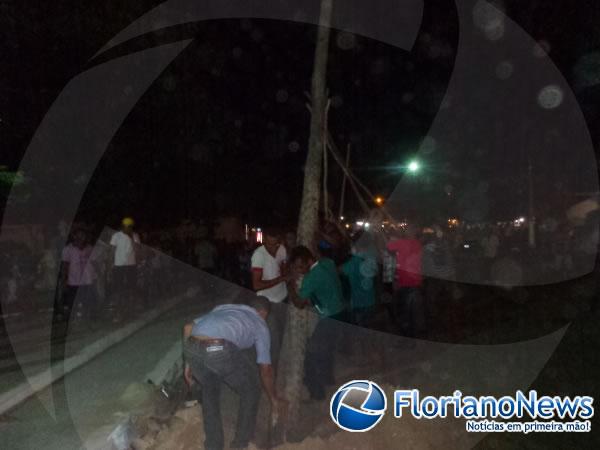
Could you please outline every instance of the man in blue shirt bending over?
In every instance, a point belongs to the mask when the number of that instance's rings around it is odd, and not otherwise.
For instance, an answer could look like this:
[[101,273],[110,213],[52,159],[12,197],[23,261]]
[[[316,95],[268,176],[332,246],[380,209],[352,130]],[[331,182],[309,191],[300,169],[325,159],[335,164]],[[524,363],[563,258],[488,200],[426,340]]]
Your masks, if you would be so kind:
[[250,300],[248,305],[236,304],[229,304],[217,306],[209,313],[185,325],[183,331],[185,364],[184,375],[189,386],[196,380],[202,385],[202,403],[204,427],[206,437],[205,448],[209,450],[222,450],[224,446],[223,430],[220,409],[221,384],[225,383],[239,395],[240,403],[235,435],[230,448],[246,448],[254,432],[260,395],[260,383],[256,368],[242,350],[255,347],[262,385],[269,398],[274,411],[278,411],[282,402],[276,395],[270,349],[270,333],[265,321],[270,311],[270,302],[265,297],[255,297]]

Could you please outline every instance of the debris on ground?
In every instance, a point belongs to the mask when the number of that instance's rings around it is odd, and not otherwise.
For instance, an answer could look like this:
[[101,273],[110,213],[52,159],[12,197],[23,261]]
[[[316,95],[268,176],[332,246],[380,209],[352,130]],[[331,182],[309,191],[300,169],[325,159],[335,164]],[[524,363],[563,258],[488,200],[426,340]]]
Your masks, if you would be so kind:
[[[310,434],[300,442],[287,442],[275,448],[285,450],[329,450],[333,449],[354,450],[377,450],[385,448],[391,448],[436,449],[440,448],[451,449],[465,448],[464,422],[450,418],[444,421],[421,421],[407,417],[400,420],[393,417],[393,414],[387,414],[375,428],[368,433],[350,433],[339,430],[331,420],[323,421],[329,406],[329,401],[303,403],[304,412],[300,415],[305,423],[299,425],[311,429]],[[163,425],[158,432],[156,426],[147,426],[146,434],[132,445],[135,450],[188,450],[202,448],[205,439],[200,405],[192,407],[179,409],[171,420]],[[226,444],[232,440],[233,431],[225,427],[225,440]],[[248,450],[263,450],[251,442]],[[393,386],[381,386],[387,391],[394,391]],[[236,422],[224,420],[224,424]],[[224,415],[229,415],[227,411],[223,411]],[[474,445],[476,440],[469,442]],[[151,424],[154,419],[149,419]]]

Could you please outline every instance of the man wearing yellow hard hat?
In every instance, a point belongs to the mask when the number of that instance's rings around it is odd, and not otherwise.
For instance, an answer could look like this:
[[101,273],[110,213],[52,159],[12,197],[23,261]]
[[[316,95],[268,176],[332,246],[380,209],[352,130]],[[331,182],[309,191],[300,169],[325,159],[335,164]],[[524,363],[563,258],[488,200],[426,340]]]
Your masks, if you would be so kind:
[[127,229],[131,230],[135,224],[134,219],[130,217],[126,217],[122,219],[122,226]]
[[139,235],[133,231],[135,223],[132,217],[124,217],[121,222],[121,230],[115,233],[111,238],[110,244],[113,251],[112,283],[111,294],[118,310],[124,316],[130,315],[134,310],[135,304],[135,291],[137,280],[137,260],[136,255],[140,240]]

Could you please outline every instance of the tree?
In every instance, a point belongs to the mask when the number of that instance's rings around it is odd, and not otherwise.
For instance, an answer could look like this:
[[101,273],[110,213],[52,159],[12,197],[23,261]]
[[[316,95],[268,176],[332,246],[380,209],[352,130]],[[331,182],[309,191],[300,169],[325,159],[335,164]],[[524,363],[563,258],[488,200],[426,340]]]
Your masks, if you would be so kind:
[[[322,160],[326,142],[325,118],[327,98],[326,81],[331,19],[333,0],[322,0],[311,84],[311,115],[308,151],[304,172],[304,185],[297,232],[298,243],[314,250],[314,237],[318,227],[318,216],[322,170]],[[280,358],[280,378],[284,383],[284,395],[290,403],[287,424],[297,423],[303,383],[305,350],[310,328],[310,316],[307,310],[299,310],[290,306],[284,341],[287,358]]]

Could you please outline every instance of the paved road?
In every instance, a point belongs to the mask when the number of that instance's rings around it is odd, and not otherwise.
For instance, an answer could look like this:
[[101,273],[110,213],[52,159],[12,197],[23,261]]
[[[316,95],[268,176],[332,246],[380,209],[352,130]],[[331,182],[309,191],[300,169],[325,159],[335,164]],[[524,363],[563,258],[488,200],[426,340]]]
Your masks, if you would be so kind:
[[82,448],[83,440],[96,430],[109,424],[114,423],[119,413],[127,413],[127,407],[120,399],[127,387],[136,382],[145,382],[144,377],[154,369],[156,365],[180,337],[181,327],[185,320],[195,316],[208,308],[209,304],[201,298],[197,297],[184,301],[172,310],[149,324],[124,341],[108,350],[41,393],[46,399],[52,394],[57,417],[51,417],[37,398],[31,398],[1,418],[0,431],[2,442],[0,447],[14,450],[25,449],[66,450]]
[[[39,312],[26,314],[20,317],[5,319],[0,330],[0,394],[8,391],[26,380],[24,371],[30,376],[43,371],[48,367],[49,361],[53,364],[75,354],[86,347],[127,324],[126,322],[115,324],[106,320],[92,324],[84,323],[73,323],[67,328],[66,322],[59,322],[52,324],[52,310],[46,310]],[[18,361],[15,355],[13,349],[15,345],[19,352]],[[142,315],[141,313],[131,319],[134,320]]]
[[[74,329],[65,334],[64,326],[58,325],[53,329],[49,326],[51,318],[50,312],[28,318],[20,319],[18,323],[11,324],[9,328],[11,332],[10,340],[5,329],[0,335],[0,394],[9,390],[25,380],[23,369],[30,375],[41,372],[48,366],[49,360],[53,363],[73,354],[107,334],[117,329],[121,325],[115,325],[108,322],[94,330],[84,329]],[[13,345],[18,345],[20,356],[18,362],[13,351]],[[50,341],[53,347],[61,351],[48,353]]]

